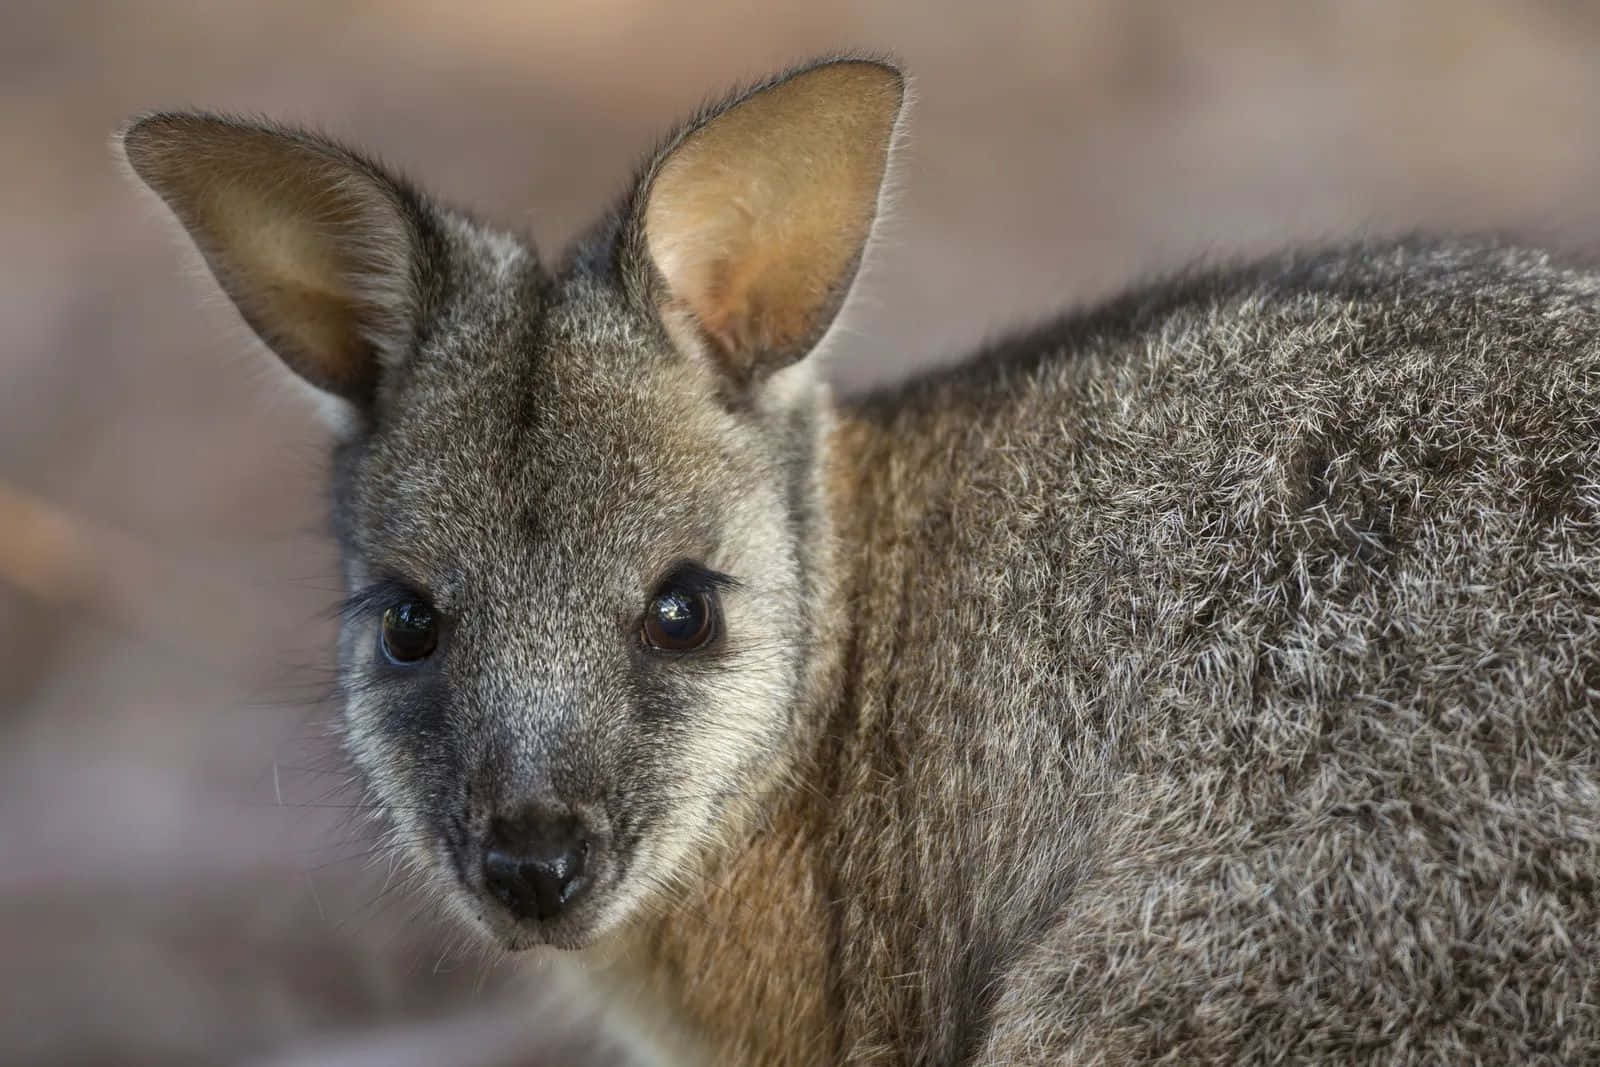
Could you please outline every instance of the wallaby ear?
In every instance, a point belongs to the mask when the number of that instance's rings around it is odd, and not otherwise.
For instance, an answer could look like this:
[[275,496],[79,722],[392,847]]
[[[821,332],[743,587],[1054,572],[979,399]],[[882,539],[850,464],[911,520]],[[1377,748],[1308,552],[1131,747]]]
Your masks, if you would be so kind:
[[422,216],[419,199],[404,186],[358,156],[334,144],[306,134],[201,114],[167,113],[140,118],[123,131],[120,144],[131,168],[170,208],[248,324],[299,375],[317,387],[360,405],[371,400],[382,366],[400,360],[409,349],[420,319],[419,269]]
[[633,244],[648,260],[646,289],[669,331],[681,342],[705,349],[739,385],[748,385],[805,355],[826,331],[852,281],[874,221],[893,136],[904,97],[903,78],[897,69],[875,61],[835,60],[790,74],[739,98],[692,124],[657,156],[634,199]]

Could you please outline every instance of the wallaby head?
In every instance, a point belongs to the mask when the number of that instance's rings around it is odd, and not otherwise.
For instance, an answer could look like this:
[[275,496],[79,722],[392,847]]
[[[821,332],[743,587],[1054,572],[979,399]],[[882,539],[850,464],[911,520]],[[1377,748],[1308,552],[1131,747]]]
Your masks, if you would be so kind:
[[826,399],[806,357],[833,319],[869,238],[902,99],[901,75],[880,62],[844,59],[802,68],[710,110],[667,139],[618,210],[552,270],[524,243],[439,206],[371,161],[312,134],[201,114],[158,113],[133,122],[121,140],[129,165],[169,206],[245,319],[293,372],[337,401],[336,516],[350,588],[340,644],[349,745],[397,836],[456,910],[507,946],[582,946],[651,906],[671,906],[673,888],[703,865],[793,764],[827,583],[815,444],[826,423]]

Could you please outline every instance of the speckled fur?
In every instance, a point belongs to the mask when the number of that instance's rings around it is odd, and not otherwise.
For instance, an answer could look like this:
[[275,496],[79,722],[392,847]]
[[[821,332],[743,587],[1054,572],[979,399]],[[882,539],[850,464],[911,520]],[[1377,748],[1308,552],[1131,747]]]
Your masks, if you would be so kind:
[[[875,395],[833,402],[803,361],[742,407],[730,407],[709,367],[678,352],[638,299],[624,211],[548,272],[523,247],[429,206],[434,238],[424,339],[340,448],[337,513],[353,584],[388,570],[432,591],[455,621],[446,664],[424,690],[368,680],[372,620],[353,619],[344,638],[353,750],[413,856],[467,920],[493,929],[460,892],[447,845],[482,794],[543,776],[603,798],[630,847],[628,871],[594,923],[628,1001],[645,989],[722,1063],[1578,1063],[1600,1058],[1600,276],[1512,248],[1415,242],[1363,245],[1182,278],[1008,341],[960,366]],[[666,561],[699,557],[743,582],[728,598],[729,651],[691,669],[642,666],[627,651],[626,622]]]
[[843,762],[854,778],[839,836],[843,972],[870,976],[846,1006],[845,1048],[858,1059],[996,1062],[1578,1062],[1600,1056],[1600,716],[1600,283],[1527,252],[1415,245],[1355,248],[1192,281],[1036,335],[993,358],[852,409],[864,597],[858,607],[861,658]]

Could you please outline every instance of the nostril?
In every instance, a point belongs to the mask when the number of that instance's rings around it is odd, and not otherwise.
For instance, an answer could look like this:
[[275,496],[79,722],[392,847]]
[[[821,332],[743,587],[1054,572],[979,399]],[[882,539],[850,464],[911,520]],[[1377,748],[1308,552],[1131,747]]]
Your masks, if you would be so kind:
[[533,817],[510,822],[498,819],[491,829],[483,863],[486,888],[518,918],[552,919],[579,896],[587,884],[584,877],[590,851],[589,841],[573,818],[553,819]]

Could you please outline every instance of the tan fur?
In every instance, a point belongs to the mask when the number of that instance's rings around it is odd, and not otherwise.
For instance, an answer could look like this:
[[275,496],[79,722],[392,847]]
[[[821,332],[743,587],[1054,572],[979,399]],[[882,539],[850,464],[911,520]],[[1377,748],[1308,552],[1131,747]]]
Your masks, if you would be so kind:
[[774,817],[723,866],[713,868],[685,898],[671,905],[667,917],[626,938],[628,956],[619,964],[625,1002],[662,1004],[672,1032],[694,1035],[689,1056],[728,1064],[757,1063],[800,1066],[837,1060],[836,1008],[829,999],[831,952],[825,870],[820,869],[816,837],[820,822],[813,797],[807,796]]

